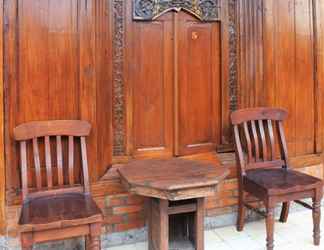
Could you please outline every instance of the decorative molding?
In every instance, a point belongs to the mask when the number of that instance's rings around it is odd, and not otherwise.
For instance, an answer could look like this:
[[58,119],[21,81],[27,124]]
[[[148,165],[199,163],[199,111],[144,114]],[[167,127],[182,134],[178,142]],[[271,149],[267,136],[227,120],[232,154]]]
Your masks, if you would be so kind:
[[125,103],[124,76],[124,62],[125,56],[124,52],[125,40],[125,24],[124,20],[125,16],[125,0],[113,0],[113,42],[113,156],[122,156],[126,154],[126,137],[125,130],[126,126]]
[[192,14],[198,18],[202,21],[220,21],[220,0],[133,0],[133,16],[134,20],[153,20],[165,13],[171,11],[178,11],[184,10]]
[[230,112],[237,110],[238,106],[238,80],[237,76],[238,72],[238,64],[237,66],[238,61],[237,40],[237,25],[236,18],[237,0],[228,0],[229,20],[229,29],[228,27],[229,33],[229,102]]

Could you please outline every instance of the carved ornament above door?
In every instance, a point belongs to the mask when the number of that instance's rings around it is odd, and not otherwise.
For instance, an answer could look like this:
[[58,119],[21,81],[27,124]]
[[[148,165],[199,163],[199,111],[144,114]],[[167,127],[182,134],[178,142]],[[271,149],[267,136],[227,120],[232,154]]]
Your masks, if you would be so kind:
[[165,13],[169,11],[179,11],[184,10],[192,14],[198,18],[202,21],[208,22],[213,21],[220,21],[220,0],[134,0],[133,5],[133,20],[153,20]]

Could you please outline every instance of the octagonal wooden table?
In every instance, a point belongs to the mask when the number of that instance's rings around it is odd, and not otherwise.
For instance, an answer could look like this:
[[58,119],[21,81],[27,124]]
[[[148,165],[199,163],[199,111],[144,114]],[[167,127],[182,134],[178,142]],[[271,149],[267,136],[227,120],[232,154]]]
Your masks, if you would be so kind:
[[229,172],[226,168],[205,163],[177,158],[163,160],[138,160],[130,162],[118,170],[123,184],[131,193],[147,197],[146,211],[148,226],[148,231],[149,250],[169,250],[169,215],[189,213],[194,213],[194,221],[193,226],[190,230],[192,239],[197,250],[204,250],[204,201],[205,197],[216,195],[218,184],[225,179]]

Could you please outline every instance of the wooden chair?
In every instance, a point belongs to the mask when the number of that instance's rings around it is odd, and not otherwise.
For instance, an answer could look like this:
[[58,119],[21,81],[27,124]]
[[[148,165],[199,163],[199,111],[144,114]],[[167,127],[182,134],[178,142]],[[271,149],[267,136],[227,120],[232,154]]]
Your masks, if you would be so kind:
[[[86,146],[86,142],[85,137],[89,135],[91,127],[89,123],[84,121],[44,121],[40,122],[32,122],[20,125],[14,129],[14,136],[20,145],[21,174],[23,203],[19,223],[21,235],[22,250],[32,249],[34,243],[56,240],[80,236],[86,236],[88,249],[95,250],[100,250],[100,243],[101,225],[103,218],[101,211],[97,206],[90,194],[90,190]],[[75,162],[79,159],[75,158],[75,152],[81,152],[79,161],[82,162],[82,177],[79,177],[81,183],[77,184],[78,177],[75,174]],[[76,143],[76,138],[80,140],[80,150],[74,147]],[[34,167],[27,166],[29,162],[33,162]],[[35,180],[36,185],[32,186],[31,180]],[[66,153],[64,155],[64,148],[68,149]],[[42,166],[42,161],[45,161],[44,168]],[[53,162],[57,164],[53,168]],[[56,161],[51,160],[56,157]],[[67,158],[69,159],[63,162]]]
[[[281,222],[286,222],[288,215],[290,202],[294,201],[312,210],[314,227],[313,236],[315,246],[320,244],[320,210],[323,186],[322,180],[299,172],[294,171],[289,169],[289,165],[287,147],[282,123],[287,117],[287,112],[281,109],[267,108],[255,108],[240,110],[232,113],[231,118],[234,130],[239,179],[239,203],[237,227],[237,231],[242,231],[244,224],[245,208],[251,209],[266,217],[267,245],[268,250],[274,249],[274,208],[277,203],[283,203],[280,219]],[[266,208],[266,213],[262,212],[250,203],[247,198],[248,193],[263,202]],[[298,199],[312,198],[313,202],[312,206]],[[275,138],[279,139],[275,144]]]

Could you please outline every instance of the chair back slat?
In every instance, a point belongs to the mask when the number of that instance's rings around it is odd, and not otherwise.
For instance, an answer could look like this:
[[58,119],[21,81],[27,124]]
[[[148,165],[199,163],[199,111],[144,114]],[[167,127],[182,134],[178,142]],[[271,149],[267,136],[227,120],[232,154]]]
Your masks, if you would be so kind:
[[73,136],[69,136],[68,139],[68,163],[69,177],[69,181],[70,185],[74,185],[74,138]]
[[[77,192],[79,189],[86,193],[90,193],[89,172],[87,159],[86,136],[89,135],[91,126],[88,122],[82,121],[45,121],[43,122],[33,122],[20,125],[14,129],[14,136],[20,145],[20,160],[22,180],[22,191],[24,200],[41,196],[44,192],[54,194],[65,192]],[[81,163],[82,173],[81,184],[79,178],[78,169],[75,165],[75,154],[81,152]],[[33,161],[29,163],[29,145],[28,141],[32,141],[32,151]],[[74,139],[79,137],[80,150],[74,150],[74,144],[78,141]],[[35,179],[31,177],[35,174],[36,183],[27,183]],[[68,174],[68,178],[65,178],[65,173]],[[54,148],[54,142],[56,147]]]
[[253,139],[254,143],[255,157],[256,162],[258,162],[260,159],[260,153],[258,137],[257,131],[254,119],[252,122],[251,120],[251,124]]
[[38,145],[38,140],[37,138],[33,138],[32,140],[33,146],[34,164],[35,164],[36,182],[37,188],[40,189],[42,188],[42,181],[40,159]]
[[27,157],[26,141],[21,141],[20,144],[20,154],[21,164],[22,182],[22,191],[23,199],[26,199],[28,194],[28,182]]
[[86,142],[85,137],[81,137],[81,149],[82,161],[83,177],[85,189],[85,193],[90,193],[89,177],[88,170],[88,164],[87,157]]
[[268,159],[267,150],[267,145],[265,132],[263,122],[263,120],[258,120],[258,124],[260,132],[260,134],[262,145],[262,155],[263,159]]
[[51,151],[50,138],[49,136],[45,136],[45,155],[46,167],[47,185],[50,190],[53,186],[53,181],[52,166]]
[[[244,109],[232,113],[231,118],[234,129],[234,133],[236,148],[236,153],[240,167],[240,172],[244,175],[246,170],[261,168],[288,167],[288,155],[287,146],[284,133],[283,122],[287,116],[287,112],[281,109],[265,108],[256,108],[252,109]],[[280,160],[276,154],[276,145],[279,145],[280,151]],[[276,133],[274,133],[272,122],[276,123]],[[247,160],[245,160],[244,153],[245,151],[247,155]],[[275,144],[276,137],[278,140],[278,144]],[[245,133],[239,133],[242,129]],[[267,155],[269,151],[271,155]]]
[[242,146],[240,138],[239,128],[238,125],[234,125],[234,133],[235,143],[236,141],[235,145],[236,149],[235,151],[237,156],[237,160],[239,160],[239,165],[242,166],[244,165],[244,158],[243,153]]
[[273,129],[272,122],[271,120],[267,120],[267,125],[269,138],[270,144],[271,156],[271,160],[275,160],[275,149],[274,134]]
[[57,161],[58,179],[58,184],[59,186],[63,186],[64,185],[63,168],[63,160],[62,145],[62,141],[61,136],[56,136],[56,142],[57,148],[56,146],[57,157]]
[[[286,140],[283,126],[282,122],[279,122],[277,123],[279,135],[279,142],[280,152],[282,156],[285,161],[288,161],[288,152]],[[287,163],[285,167],[288,167],[288,163]]]
[[248,153],[248,162],[252,162],[253,157],[252,156],[252,146],[250,134],[248,126],[248,123],[246,122],[243,123],[244,129],[245,137],[247,145]]

